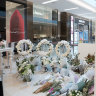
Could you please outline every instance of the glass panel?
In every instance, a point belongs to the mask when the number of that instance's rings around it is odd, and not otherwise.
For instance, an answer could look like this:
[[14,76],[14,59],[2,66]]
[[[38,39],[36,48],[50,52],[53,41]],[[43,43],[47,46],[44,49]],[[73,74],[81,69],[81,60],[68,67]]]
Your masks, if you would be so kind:
[[24,38],[25,32],[24,34],[25,30],[25,21],[24,17],[25,19],[24,14],[24,5],[20,4],[7,1],[6,2],[6,38],[7,42],[16,42],[22,39],[24,39]]
[[[52,9],[47,7],[36,4],[33,4],[33,34],[34,32],[33,40],[36,41],[34,40],[38,41],[36,40],[40,41],[39,40],[44,38],[51,39],[52,35],[55,35],[53,34],[52,33],[52,24],[57,24],[57,23],[54,19],[52,22]],[[55,27],[53,25],[53,27],[55,31]]]

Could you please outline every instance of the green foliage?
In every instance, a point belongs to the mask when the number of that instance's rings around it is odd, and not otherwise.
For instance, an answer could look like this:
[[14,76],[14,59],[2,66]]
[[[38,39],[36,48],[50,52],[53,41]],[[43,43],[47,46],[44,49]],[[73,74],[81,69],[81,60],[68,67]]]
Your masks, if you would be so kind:
[[80,65],[80,60],[78,58],[79,53],[78,55],[77,53],[74,57],[74,59],[71,54],[67,56],[67,62],[71,65],[76,66]]
[[41,92],[45,92],[52,88],[54,88],[53,92],[59,91],[61,88],[61,84],[60,86],[61,82],[59,82],[53,81],[53,83],[51,87],[48,87]]
[[34,74],[34,65],[32,65],[32,60],[33,62],[34,57],[30,58],[25,58],[22,60],[18,59],[16,62],[17,68],[19,74],[23,79],[23,81],[28,81],[26,82],[31,81],[31,76],[30,75]]
[[31,57],[30,60],[32,62],[34,58],[35,57]]
[[95,56],[93,55],[88,54],[88,55],[89,56],[85,57],[85,61],[89,64],[94,64],[95,60]]
[[86,83],[82,91],[83,95],[84,96],[90,96],[88,93],[88,92],[92,85],[93,87],[94,83],[94,79],[91,80],[87,81],[86,82]]
[[[53,84],[50,89],[53,88],[53,91],[51,93],[47,94],[47,96],[51,96],[54,92],[59,92],[62,87],[61,86],[61,82],[60,81],[58,82],[54,81]],[[48,90],[47,89],[47,91],[48,91]]]
[[66,95],[69,96],[83,96],[82,92],[81,92],[77,90],[73,90],[71,91]]

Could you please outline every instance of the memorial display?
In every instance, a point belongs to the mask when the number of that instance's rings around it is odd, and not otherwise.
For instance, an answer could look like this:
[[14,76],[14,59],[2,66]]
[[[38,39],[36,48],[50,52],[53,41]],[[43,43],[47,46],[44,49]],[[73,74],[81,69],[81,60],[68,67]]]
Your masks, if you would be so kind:
[[[68,96],[91,96],[94,92],[94,55],[90,55],[90,53],[83,61],[78,58],[79,56],[79,54],[72,55],[70,51],[70,46],[68,42],[66,41],[59,41],[55,47],[53,43],[52,45],[47,39],[42,39],[36,46],[35,44],[36,51],[32,53],[24,54],[23,53],[23,57],[18,58],[16,61],[17,68],[18,70],[18,74],[23,80],[24,81],[29,82],[34,82],[34,83],[33,84],[32,86],[36,87],[37,86],[41,86],[32,91],[34,95],[35,96],[35,94],[39,94],[41,93],[46,94],[43,96],[63,96],[61,95]],[[41,77],[42,79],[38,78],[37,77],[38,82],[37,80],[35,83],[34,80],[35,75],[37,75],[38,74],[42,74]],[[33,45],[31,41],[30,40],[30,45],[32,49]],[[43,74],[47,74],[49,75],[45,75],[43,79]],[[31,86],[32,85],[30,84],[27,86]],[[32,50],[33,49],[29,50],[32,51]],[[25,41],[27,40],[22,40]],[[19,51],[18,53],[20,54]],[[51,55],[54,54],[56,55]],[[47,51],[46,49],[47,47]],[[17,48],[18,50],[18,47]],[[39,70],[36,70],[37,69]]]
[[[33,45],[31,41],[29,40],[20,40],[16,46],[17,50],[17,52],[21,55],[25,55],[29,54],[32,50]],[[26,47],[27,46],[29,48],[26,49],[25,47],[25,50],[23,50],[24,48],[24,43]]]
[[[4,96],[96,96],[95,87],[95,51],[96,47],[94,43],[95,41],[96,23],[96,19],[94,13],[96,11],[92,6],[87,4],[86,0],[79,0],[83,6],[79,6],[77,0],[49,0],[48,2],[43,0],[1,0],[0,3],[0,60],[0,81],[2,84]],[[74,7],[69,9],[69,6]],[[77,2],[77,4],[74,3]]]

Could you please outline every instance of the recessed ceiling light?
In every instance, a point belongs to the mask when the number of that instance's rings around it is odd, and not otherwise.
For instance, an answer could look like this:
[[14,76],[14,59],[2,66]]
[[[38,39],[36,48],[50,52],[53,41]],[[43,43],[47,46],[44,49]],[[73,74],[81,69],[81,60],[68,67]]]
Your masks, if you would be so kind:
[[94,13],[84,13],[82,14],[78,14],[81,15],[92,14]]
[[51,0],[47,1],[42,3],[42,4],[46,4],[59,1],[60,0]]
[[85,3],[80,0],[67,0],[75,4],[87,9],[93,12],[96,12],[95,8],[92,7]]
[[78,7],[74,7],[74,8],[65,9],[65,11],[74,10],[78,9]]
[[96,8],[96,0],[83,0],[83,1],[92,6]]

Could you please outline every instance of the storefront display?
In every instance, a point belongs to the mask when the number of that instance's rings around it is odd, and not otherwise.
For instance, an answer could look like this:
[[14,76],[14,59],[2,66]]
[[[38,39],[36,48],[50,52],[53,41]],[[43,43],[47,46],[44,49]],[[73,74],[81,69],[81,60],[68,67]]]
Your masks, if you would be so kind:
[[[73,23],[71,21],[71,27],[73,25],[73,33],[72,32],[71,34],[71,38],[74,38],[72,39],[74,40],[70,42],[72,42],[74,41],[73,46],[74,45],[78,45],[78,43],[88,43],[89,41],[89,30],[88,25],[89,27],[89,21],[88,20],[78,19],[80,18],[75,18],[75,16],[72,18],[74,18],[73,21]],[[72,33],[73,35],[73,37],[72,37]],[[71,43],[71,44],[72,44],[73,43]]]
[[[59,17],[55,17],[58,15],[58,11],[54,12],[55,14],[55,15],[51,12],[55,11],[51,9],[51,8],[39,5],[40,4],[33,4],[33,31],[34,37],[33,35],[34,42],[37,38],[40,39],[47,38],[47,39],[51,38],[50,39],[57,37],[58,33],[57,35],[57,29],[56,29],[58,18]],[[57,19],[54,19],[55,18]]]
[[6,38],[7,42],[16,42],[25,38],[25,24],[24,9],[24,5],[12,2],[8,1],[6,1],[6,18],[7,16],[6,21]]

